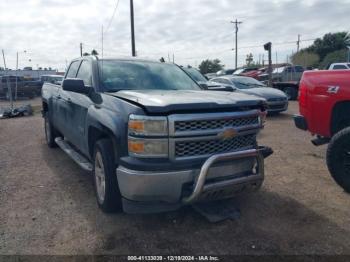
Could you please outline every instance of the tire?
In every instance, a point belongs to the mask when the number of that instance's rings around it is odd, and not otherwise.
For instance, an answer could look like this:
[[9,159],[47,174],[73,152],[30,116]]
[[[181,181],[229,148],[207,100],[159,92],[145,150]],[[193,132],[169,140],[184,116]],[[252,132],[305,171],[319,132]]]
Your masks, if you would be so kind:
[[327,164],[329,171],[334,179],[346,192],[350,193],[350,128],[345,128],[334,135],[330,142],[328,146],[327,153]]
[[284,90],[284,92],[287,96],[288,100],[296,100],[298,95],[297,92],[297,90],[293,87],[288,87],[284,88],[283,92]]
[[53,126],[49,117],[49,113],[47,112],[45,112],[44,119],[44,126],[45,136],[47,144],[50,148],[54,148],[58,146],[57,145],[55,142],[55,138],[58,137],[58,133],[57,132]]
[[108,139],[102,139],[95,143],[95,146],[93,158],[93,179],[95,192],[98,205],[103,212],[108,213],[120,212],[122,208],[121,196],[117,180],[114,153],[112,142]]
[[36,93],[34,91],[30,93],[29,93],[27,97],[29,99],[34,99],[36,97]]

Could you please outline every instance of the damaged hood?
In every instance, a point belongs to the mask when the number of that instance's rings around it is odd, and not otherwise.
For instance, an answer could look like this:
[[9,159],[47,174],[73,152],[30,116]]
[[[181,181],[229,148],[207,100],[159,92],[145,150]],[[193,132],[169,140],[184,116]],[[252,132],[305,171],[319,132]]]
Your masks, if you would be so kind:
[[195,110],[205,110],[212,111],[210,110],[230,109],[242,107],[254,107],[264,105],[267,100],[255,96],[242,93],[217,91],[193,90],[135,90],[133,91],[127,90],[113,93],[109,93],[109,95],[137,104],[144,108],[148,113],[167,113],[176,111]]

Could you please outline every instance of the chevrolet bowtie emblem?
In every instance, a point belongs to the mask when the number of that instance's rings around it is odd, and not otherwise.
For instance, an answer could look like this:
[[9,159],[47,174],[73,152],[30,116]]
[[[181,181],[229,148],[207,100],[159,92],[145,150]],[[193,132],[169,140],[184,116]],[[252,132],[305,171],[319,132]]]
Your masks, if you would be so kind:
[[222,132],[218,133],[217,137],[218,136],[221,140],[226,140],[231,139],[238,135],[238,131],[232,128],[228,128],[230,129],[227,129]]

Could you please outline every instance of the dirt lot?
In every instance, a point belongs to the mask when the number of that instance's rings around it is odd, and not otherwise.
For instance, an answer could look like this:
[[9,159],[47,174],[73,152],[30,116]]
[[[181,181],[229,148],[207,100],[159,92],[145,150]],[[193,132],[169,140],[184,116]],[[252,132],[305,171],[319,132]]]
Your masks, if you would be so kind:
[[129,215],[123,214],[105,215],[96,206],[90,174],[83,171],[59,149],[49,149],[45,144],[42,118],[38,115],[32,117],[4,120],[0,121],[0,254],[188,254],[350,254],[350,196],[334,183],[326,169],[325,160],[325,146],[316,148],[310,144],[310,134],[296,129],[292,121],[292,114],[297,111],[297,104],[292,102],[288,113],[269,118],[265,129],[261,134],[261,143],[271,146],[275,152],[266,162],[266,180],[260,192],[239,197],[235,201],[241,210],[241,219],[212,224],[188,206],[176,212],[154,215]]

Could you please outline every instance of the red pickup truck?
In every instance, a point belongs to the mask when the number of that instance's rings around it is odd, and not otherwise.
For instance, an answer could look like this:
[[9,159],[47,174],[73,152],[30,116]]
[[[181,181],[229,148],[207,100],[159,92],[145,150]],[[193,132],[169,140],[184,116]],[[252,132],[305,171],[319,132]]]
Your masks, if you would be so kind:
[[305,71],[300,82],[299,93],[299,103],[300,115],[294,116],[294,121],[296,126],[301,129],[309,131],[317,137],[311,141],[316,146],[329,143],[327,151],[327,162],[328,168],[332,176],[339,185],[343,187],[345,191],[350,192],[350,70],[336,70],[332,71]]

